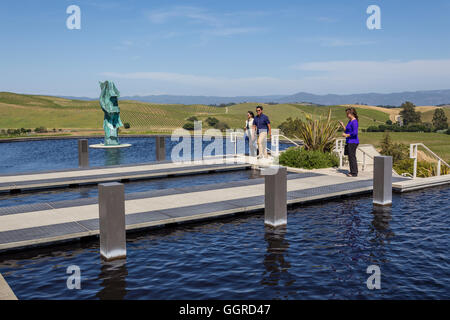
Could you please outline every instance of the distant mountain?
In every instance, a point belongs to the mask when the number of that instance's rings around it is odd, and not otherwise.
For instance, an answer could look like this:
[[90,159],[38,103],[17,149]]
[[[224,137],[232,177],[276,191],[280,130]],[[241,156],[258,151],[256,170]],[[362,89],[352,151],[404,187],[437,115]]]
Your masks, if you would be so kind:
[[[267,103],[271,102],[282,103],[307,102],[316,104],[327,105],[353,104],[357,103],[371,105],[384,105],[399,106],[406,101],[410,101],[417,105],[433,105],[450,104],[450,89],[448,90],[418,91],[414,92],[405,92],[384,94],[378,93],[353,94],[343,95],[332,94],[322,95],[318,95],[302,92],[291,95],[243,96],[229,97],[207,96],[158,95],[140,96],[124,96],[120,98],[123,100],[135,100],[144,102],[148,102],[170,104],[202,104],[206,105],[213,104],[241,103],[246,102],[256,102]],[[98,98],[87,98],[65,97],[63,98],[86,100],[95,100]]]
[[127,100],[134,100],[146,102],[160,103],[175,104],[184,104],[188,105],[193,104],[201,104],[205,105],[216,104],[238,103],[251,102],[276,102],[286,96],[281,95],[259,96],[244,96],[228,97],[206,96],[190,96],[168,95],[152,95],[148,96],[125,96],[120,99]]
[[377,93],[356,94],[342,95],[331,94],[323,95],[317,95],[306,93],[299,93],[279,99],[277,102],[301,102],[306,101],[325,105],[361,103],[369,105],[390,105],[399,106],[406,101],[410,101],[417,105],[433,105],[446,104],[450,102],[450,90],[435,90],[431,91],[425,91],[407,92],[383,94]]

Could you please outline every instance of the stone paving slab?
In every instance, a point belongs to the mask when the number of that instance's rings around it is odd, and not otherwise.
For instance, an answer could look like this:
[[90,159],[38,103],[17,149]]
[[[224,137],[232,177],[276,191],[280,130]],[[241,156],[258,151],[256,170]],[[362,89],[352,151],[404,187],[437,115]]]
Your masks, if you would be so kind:
[[207,173],[213,171],[223,171],[245,169],[250,168],[252,164],[244,163],[225,163],[217,164],[212,161],[203,161],[203,164],[192,163],[188,164],[168,163],[149,165],[120,167],[66,171],[59,171],[33,174],[13,175],[4,175],[0,176],[0,191],[7,192],[16,190],[33,189],[54,188],[77,184],[96,184],[101,182],[105,182],[119,180],[144,179],[163,177],[170,175],[186,175],[203,173]]
[[[225,189],[243,186],[249,186],[257,184],[261,184],[264,182],[264,178],[253,179],[245,180],[202,185],[179,188],[153,190],[133,193],[125,195],[125,200],[134,200],[148,198],[154,198],[163,196],[180,194],[192,192],[198,192],[219,189]],[[54,202],[30,204],[6,207],[0,207],[0,216],[4,215],[47,210],[89,205],[96,204],[98,203],[98,197],[93,197],[91,198],[86,198],[67,200]],[[290,173],[288,176],[288,180],[303,178],[316,177],[322,176],[322,174],[314,173]]]

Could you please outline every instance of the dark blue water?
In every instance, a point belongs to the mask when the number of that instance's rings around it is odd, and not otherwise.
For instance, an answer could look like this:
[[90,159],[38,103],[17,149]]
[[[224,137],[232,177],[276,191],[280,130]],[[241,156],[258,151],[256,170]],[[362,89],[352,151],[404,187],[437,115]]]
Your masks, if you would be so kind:
[[[125,189],[125,193],[143,192],[153,190],[177,188],[182,188],[190,186],[195,186],[245,180],[257,178],[261,177],[258,170],[241,170],[237,171],[223,172],[165,178],[153,179],[149,180],[124,183]],[[87,198],[98,197],[98,186],[85,186],[75,188],[50,190],[35,192],[29,192],[14,194],[10,194],[6,193],[0,194],[0,207],[5,207],[44,202],[49,202]]]
[[[43,171],[52,170],[77,168],[78,164],[78,144],[77,139],[62,139],[58,140],[45,140],[20,142],[0,143],[0,174],[11,173]],[[121,137],[119,142],[132,144],[132,147],[121,149],[89,149],[90,166],[103,166],[144,163],[156,161],[155,144],[155,137],[138,138],[126,137]],[[170,160],[173,147],[178,144],[178,141],[172,141],[168,136],[165,140],[166,146],[166,159]],[[89,145],[103,143],[103,138],[89,138]],[[223,139],[223,152],[218,152],[217,154],[227,154],[227,140],[229,145],[231,145],[229,140]],[[283,150],[292,145],[280,143],[280,150]],[[203,151],[211,142],[207,141],[203,141]],[[191,139],[192,159],[193,155],[194,145],[193,139]],[[234,148],[228,149],[229,153],[234,153]],[[246,143],[245,151],[248,152],[248,143]],[[213,152],[213,156],[217,153]],[[271,147],[269,142],[268,147]]]
[[[126,261],[102,262],[99,256],[98,240],[66,245],[24,253],[0,255],[0,271],[20,299],[251,299],[450,299],[449,237],[450,187],[439,187],[394,196],[392,208],[374,209],[370,197],[351,198],[298,207],[289,211],[287,228],[275,229],[265,228],[262,215],[241,216],[224,220],[154,230],[128,236],[127,244],[128,256]],[[78,265],[81,269],[81,290],[68,290],[66,268],[71,265]],[[381,268],[381,290],[369,290],[365,284],[369,275],[365,271],[370,264]]]

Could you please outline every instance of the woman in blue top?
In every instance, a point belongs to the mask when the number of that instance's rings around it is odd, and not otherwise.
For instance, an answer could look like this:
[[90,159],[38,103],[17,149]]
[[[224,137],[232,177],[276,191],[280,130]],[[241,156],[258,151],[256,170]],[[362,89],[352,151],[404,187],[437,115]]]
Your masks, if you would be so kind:
[[350,171],[347,175],[348,176],[356,177],[358,174],[358,169],[356,155],[356,151],[359,144],[358,131],[358,116],[356,111],[354,107],[346,109],[347,118],[350,120],[349,121],[346,126],[340,120],[341,125],[345,130],[342,136],[346,138],[345,154],[348,155]]

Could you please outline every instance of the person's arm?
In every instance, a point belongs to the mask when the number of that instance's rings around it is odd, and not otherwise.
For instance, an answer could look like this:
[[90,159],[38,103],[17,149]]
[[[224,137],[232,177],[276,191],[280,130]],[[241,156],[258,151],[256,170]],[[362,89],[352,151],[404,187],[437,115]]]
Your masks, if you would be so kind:
[[268,134],[270,137],[271,133],[271,127],[270,120],[266,115],[266,122],[268,129]]

